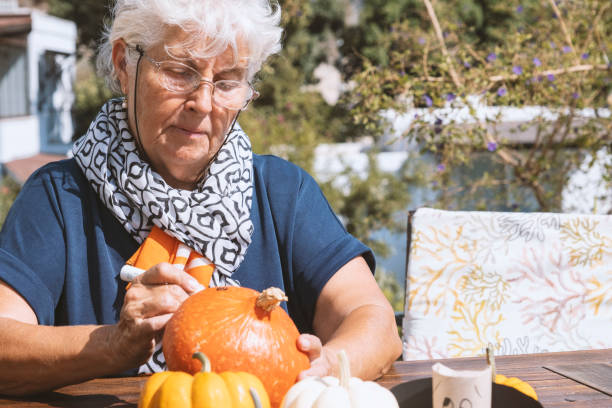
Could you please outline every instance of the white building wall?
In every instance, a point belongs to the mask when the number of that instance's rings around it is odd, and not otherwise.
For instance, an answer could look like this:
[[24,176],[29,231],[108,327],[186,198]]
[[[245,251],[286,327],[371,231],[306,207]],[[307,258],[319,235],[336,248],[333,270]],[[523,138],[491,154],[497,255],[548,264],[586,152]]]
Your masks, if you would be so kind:
[[[27,38],[27,79],[26,83],[30,116],[22,116],[0,119],[0,163],[28,157],[39,154],[44,143],[41,139],[41,126],[39,114],[39,63],[47,51],[70,55],[74,58],[76,51],[77,32],[75,23],[48,15],[38,10],[21,9],[9,11],[22,13],[30,13],[32,22],[31,30]],[[62,134],[67,133],[66,146],[68,146],[73,130],[71,120],[67,120],[61,125],[67,129],[62,129]],[[58,146],[62,154],[67,151],[67,147]]]
[[22,116],[20,117],[8,118],[0,119],[0,162],[3,163],[13,160],[29,157],[38,154],[40,150],[39,125],[37,116]]

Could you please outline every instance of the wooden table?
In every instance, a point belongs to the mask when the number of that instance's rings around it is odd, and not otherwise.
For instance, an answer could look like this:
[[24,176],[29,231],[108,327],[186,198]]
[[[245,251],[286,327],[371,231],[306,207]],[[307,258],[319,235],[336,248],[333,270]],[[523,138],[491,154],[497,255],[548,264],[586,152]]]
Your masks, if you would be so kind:
[[[536,391],[544,408],[567,407],[612,408],[612,397],[548,370],[543,366],[574,364],[591,362],[598,363],[612,363],[612,349],[509,356],[500,356],[496,358],[498,373],[508,376],[516,376],[530,383]],[[147,377],[130,377],[128,378],[108,378],[96,379],[75,385],[64,387],[55,391],[28,398],[0,398],[0,407],[54,407],[69,408],[136,407],[140,390]],[[431,367],[435,361],[429,361],[396,362],[387,374],[377,382],[388,388],[403,382],[431,376]],[[454,369],[476,369],[484,366],[484,358],[464,358],[460,359],[438,360]]]

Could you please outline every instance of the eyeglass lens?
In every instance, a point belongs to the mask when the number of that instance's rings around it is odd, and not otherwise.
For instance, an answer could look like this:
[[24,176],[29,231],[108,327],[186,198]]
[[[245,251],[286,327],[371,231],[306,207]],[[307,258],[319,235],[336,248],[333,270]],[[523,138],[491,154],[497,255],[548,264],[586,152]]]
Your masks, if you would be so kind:
[[241,109],[245,107],[253,94],[252,88],[247,84],[243,82],[234,80],[220,80],[212,82],[203,79],[199,73],[186,65],[177,62],[166,61],[158,63],[158,70],[162,84],[168,91],[179,93],[189,93],[194,91],[204,83],[206,84],[213,85],[213,102],[218,105],[230,109]]

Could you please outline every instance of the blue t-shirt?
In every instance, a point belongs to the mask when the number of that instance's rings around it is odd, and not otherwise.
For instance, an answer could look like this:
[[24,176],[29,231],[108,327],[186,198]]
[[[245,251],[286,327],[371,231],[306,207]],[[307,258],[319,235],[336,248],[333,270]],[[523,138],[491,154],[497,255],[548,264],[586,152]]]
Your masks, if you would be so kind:
[[[73,158],[45,165],[30,177],[11,208],[0,235],[0,278],[23,296],[33,309],[42,325],[112,324],[117,322],[127,286],[119,277],[120,268],[139,246],[130,236],[97,196]],[[331,209],[315,181],[302,169],[277,157],[254,155],[254,191],[251,214],[254,230],[244,261],[233,275],[242,285],[259,291],[272,286],[283,288],[289,299],[285,307],[301,332],[312,332],[315,305],[322,288],[336,271],[354,257],[362,255],[374,272],[375,262],[372,252],[346,231]]]

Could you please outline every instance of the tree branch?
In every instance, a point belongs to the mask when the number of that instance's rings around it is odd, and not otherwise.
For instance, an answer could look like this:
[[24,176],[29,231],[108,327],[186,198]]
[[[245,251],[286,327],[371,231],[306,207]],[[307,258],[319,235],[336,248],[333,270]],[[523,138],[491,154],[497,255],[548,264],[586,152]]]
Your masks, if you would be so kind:
[[[596,65],[586,64],[578,65],[566,68],[557,69],[553,70],[549,70],[538,73],[535,74],[544,76],[552,74],[553,75],[558,75],[568,73],[581,72],[585,71],[598,70],[607,70],[610,68],[603,64]],[[514,74],[505,76],[503,75],[498,75],[490,77],[488,81],[495,82],[510,80],[515,80],[519,78],[519,75]]]
[[573,45],[572,39],[566,26],[563,17],[554,0],[548,0],[560,23],[561,28],[565,37],[565,39],[569,46],[576,60],[578,60],[578,57],[576,53],[575,49]]
[[428,40],[426,43],[424,52],[423,57],[423,67],[425,76],[429,78],[429,72],[427,66],[428,62],[429,42]]
[[423,0],[427,9],[427,11],[434,27],[435,32],[443,53],[446,58],[450,74],[454,84],[457,88],[461,88],[461,82],[457,73],[455,70],[453,63],[447,48],[445,44],[442,32],[439,23],[432,5],[430,0]]
[[601,8],[593,21],[591,28],[590,28],[583,46],[584,50],[591,41],[593,34],[593,32],[597,30],[597,27],[599,23],[599,21],[607,8],[612,5],[612,3],[605,3]]
[[[603,64],[594,65],[588,64],[583,64],[570,67],[544,71],[534,74],[537,75],[545,76],[550,74],[555,75],[559,75],[569,73],[581,72],[595,70],[601,70],[605,71],[610,69],[607,65]],[[515,74],[509,75],[495,75],[488,78],[488,81],[493,83],[497,82],[506,81],[516,80],[520,78],[520,76]],[[426,76],[418,79],[423,80],[430,82],[443,82],[445,78],[441,77],[437,77]]]

